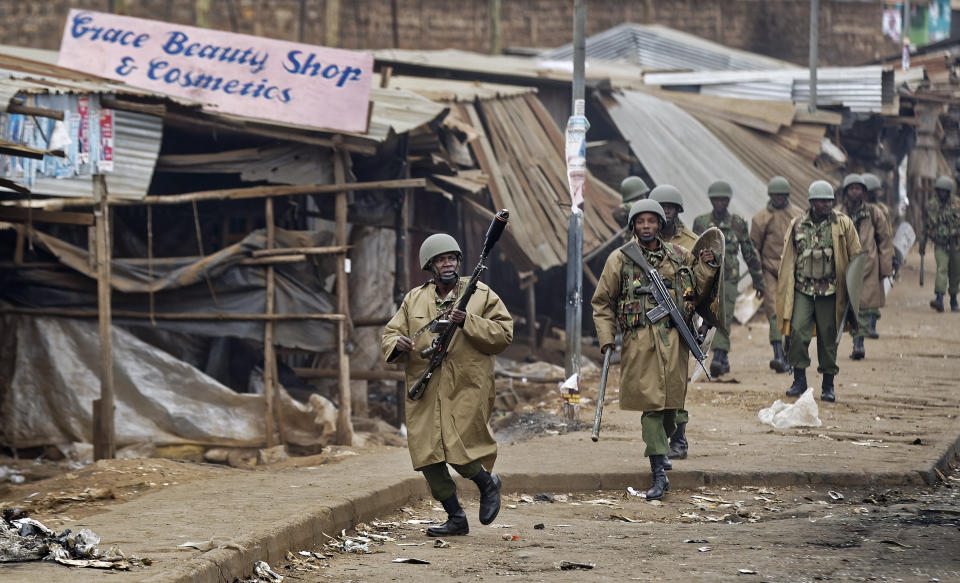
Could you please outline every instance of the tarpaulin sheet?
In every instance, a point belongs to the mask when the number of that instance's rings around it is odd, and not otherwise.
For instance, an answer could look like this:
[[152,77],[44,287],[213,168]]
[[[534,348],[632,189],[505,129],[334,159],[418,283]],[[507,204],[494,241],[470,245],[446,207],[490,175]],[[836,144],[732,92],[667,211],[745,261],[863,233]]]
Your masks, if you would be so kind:
[[[98,327],[96,321],[7,315],[0,318],[0,397],[0,438],[5,446],[22,447],[92,441],[92,402],[99,397],[100,352]],[[112,331],[114,374],[116,443],[120,447],[142,442],[259,447],[265,444],[265,401],[262,395],[238,394],[192,366],[139,339],[117,326]],[[281,387],[279,413],[287,442],[302,445],[321,444],[335,433],[333,404],[315,395],[307,405],[294,401]]]
[[[253,250],[265,248],[265,234],[260,230],[251,233],[241,241],[205,257],[168,260],[149,266],[145,261],[116,258],[112,261],[111,287],[113,310],[149,313],[149,292],[154,292],[154,312],[212,314],[262,314],[265,310],[265,267],[261,265],[241,265]],[[33,268],[8,270],[0,274],[0,299],[16,307],[86,309],[97,310],[96,274],[87,251],[48,234],[34,231],[32,236],[36,245],[49,251],[70,270]],[[334,272],[334,256],[323,256],[320,261],[275,265],[276,296],[275,314],[321,314],[334,312],[334,300],[323,288],[324,280]],[[280,347],[319,351],[330,350],[334,341],[332,324],[317,320],[282,320],[275,323],[275,342]],[[157,320],[155,327],[208,337],[231,337],[263,342],[264,321],[190,320]],[[277,247],[314,247],[331,243],[332,234],[276,230]],[[114,323],[130,326],[151,326],[150,320],[114,317]]]

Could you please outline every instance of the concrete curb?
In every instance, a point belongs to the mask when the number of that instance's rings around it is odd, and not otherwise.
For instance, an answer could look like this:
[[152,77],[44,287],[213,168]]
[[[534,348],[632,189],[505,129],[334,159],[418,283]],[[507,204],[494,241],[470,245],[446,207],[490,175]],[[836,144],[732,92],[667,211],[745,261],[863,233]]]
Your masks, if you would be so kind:
[[[254,562],[262,559],[274,566],[284,559],[287,550],[311,548],[323,539],[323,534],[333,534],[394,510],[415,497],[429,497],[427,485],[419,475],[412,475],[386,487],[360,492],[339,502],[315,509],[302,516],[278,522],[271,530],[238,542],[245,550],[225,549],[211,550],[174,568],[145,579],[145,583],[219,583],[250,575]],[[773,487],[804,486],[866,487],[871,486],[918,486],[931,485],[939,481],[935,469],[946,472],[952,462],[960,456],[960,436],[930,469],[898,472],[737,472],[672,470],[669,474],[672,486],[679,489],[693,489],[703,486],[736,486],[753,485]],[[504,493],[575,492],[624,489],[628,486],[643,487],[648,477],[646,472],[609,472],[597,474],[553,473],[504,473],[499,474],[504,479]],[[472,494],[474,484],[457,476],[458,488]]]

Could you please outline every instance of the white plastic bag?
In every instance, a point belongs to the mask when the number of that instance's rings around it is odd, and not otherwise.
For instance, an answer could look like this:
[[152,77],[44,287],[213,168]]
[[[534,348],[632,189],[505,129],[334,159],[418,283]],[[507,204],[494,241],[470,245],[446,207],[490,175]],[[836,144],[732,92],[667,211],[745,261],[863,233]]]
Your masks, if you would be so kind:
[[820,427],[822,423],[818,416],[818,409],[812,386],[808,388],[794,404],[787,404],[778,399],[769,407],[759,411],[758,416],[761,421],[778,429],[785,429],[795,427]]

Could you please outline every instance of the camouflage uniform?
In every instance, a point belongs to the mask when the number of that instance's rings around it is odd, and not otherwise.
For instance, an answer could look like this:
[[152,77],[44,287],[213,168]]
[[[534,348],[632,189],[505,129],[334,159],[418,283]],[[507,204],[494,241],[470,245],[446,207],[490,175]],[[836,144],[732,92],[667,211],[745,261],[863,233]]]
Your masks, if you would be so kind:
[[956,296],[960,287],[960,198],[952,194],[944,204],[935,195],[929,198],[925,206],[926,215],[923,240],[928,239],[933,242],[937,269],[935,284],[935,292],[940,295],[948,291],[951,296]]
[[[718,220],[711,212],[696,218],[693,224],[693,230],[698,236],[712,226],[719,228],[725,236],[726,246],[724,261],[724,280],[725,308],[724,319],[727,330],[729,331],[738,292],[737,286],[739,281],[740,271],[738,253],[742,253],[748,267],[755,289],[763,292],[765,289],[760,259],[748,234],[748,225],[741,216],[727,212],[724,218]],[[715,350],[729,351],[730,347],[729,333],[725,333],[718,329],[714,337],[713,346]]]

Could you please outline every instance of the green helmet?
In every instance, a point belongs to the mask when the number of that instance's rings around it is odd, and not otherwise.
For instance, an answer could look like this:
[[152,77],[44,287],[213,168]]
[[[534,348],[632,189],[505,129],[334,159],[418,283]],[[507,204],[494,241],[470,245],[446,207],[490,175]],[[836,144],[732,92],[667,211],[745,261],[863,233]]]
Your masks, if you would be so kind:
[[811,184],[808,190],[808,200],[823,199],[827,199],[831,200],[835,199],[835,193],[833,188],[828,181],[818,180]]
[[633,222],[637,215],[645,212],[657,214],[661,219],[661,223],[666,223],[666,216],[660,203],[655,200],[649,199],[643,199],[634,203],[631,207],[627,223],[628,227],[632,230]]
[[788,180],[781,176],[775,176],[768,182],[767,189],[768,195],[781,194],[790,195],[790,188]]
[[941,175],[936,179],[935,184],[935,190],[946,190],[953,194],[955,187],[955,181],[949,177],[944,175]]
[[639,176],[628,176],[621,182],[620,191],[623,202],[630,202],[647,194],[650,190],[646,183]]
[[683,205],[681,193],[677,188],[671,185],[659,185],[652,190],[650,194],[649,199],[657,202],[661,204],[661,209],[663,204],[670,203],[677,205],[679,208],[679,212],[683,212]]
[[862,186],[865,192],[867,190],[867,186],[862,176],[858,174],[848,174],[844,179],[842,188],[846,192],[847,187],[851,185],[858,184]]
[[433,234],[426,238],[420,247],[419,258],[421,266],[423,270],[428,270],[431,261],[440,254],[455,252],[461,257],[462,253],[460,247],[454,238],[448,234]]
[[868,192],[878,190],[882,187],[882,183],[880,179],[875,175],[871,173],[862,173],[862,178]]
[[728,199],[732,197],[732,189],[728,182],[722,181],[716,181],[709,186],[707,193],[709,199],[718,198],[726,198]]

